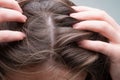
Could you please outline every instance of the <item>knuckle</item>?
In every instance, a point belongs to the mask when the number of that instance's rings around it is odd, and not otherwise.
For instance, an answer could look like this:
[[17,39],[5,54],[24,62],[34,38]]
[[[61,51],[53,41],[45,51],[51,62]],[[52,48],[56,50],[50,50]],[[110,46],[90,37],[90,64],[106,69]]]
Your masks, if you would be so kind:
[[100,9],[98,17],[100,20],[104,20],[106,16],[107,13],[105,11],[101,10]]
[[107,22],[103,21],[101,21],[100,26],[98,28],[99,31],[102,32],[107,29],[107,31],[109,27],[110,29],[110,26]]
[[115,33],[118,35],[119,41],[120,39],[120,33],[118,32]]
[[101,23],[101,27],[100,25],[98,28],[99,31],[103,31],[106,27],[105,27],[104,23]]
[[114,43],[116,43],[120,44],[120,33],[118,32],[115,33]]
[[98,50],[97,51],[101,52],[105,52],[105,50],[108,46],[104,43],[100,42],[100,44],[98,46]]

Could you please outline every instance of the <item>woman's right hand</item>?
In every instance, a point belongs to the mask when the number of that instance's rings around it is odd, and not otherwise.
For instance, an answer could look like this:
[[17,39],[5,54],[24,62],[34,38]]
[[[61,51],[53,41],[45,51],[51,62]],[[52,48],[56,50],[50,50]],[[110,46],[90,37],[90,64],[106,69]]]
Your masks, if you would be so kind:
[[[22,14],[22,10],[19,5],[17,1],[13,0],[0,0],[0,23],[5,22],[12,21],[25,22],[27,18],[25,18],[27,17]],[[16,31],[4,30],[0,30],[0,42],[8,42],[12,41],[21,40],[25,37],[25,36],[26,35],[21,32]]]
[[101,53],[106,55],[110,58],[111,62],[110,73],[113,80],[120,80],[120,25],[116,23],[116,21],[108,15],[105,11],[93,8],[82,6],[80,6],[76,7],[78,6],[72,8],[77,11],[76,13],[72,13],[70,16],[79,20],[83,20],[82,22],[78,23],[73,26],[75,29],[84,30],[89,30],[95,32],[97,32],[109,39],[109,43],[104,42],[100,41],[85,40],[81,41],[80,42],[79,46],[90,50],[91,50],[99,52],[101,52]]

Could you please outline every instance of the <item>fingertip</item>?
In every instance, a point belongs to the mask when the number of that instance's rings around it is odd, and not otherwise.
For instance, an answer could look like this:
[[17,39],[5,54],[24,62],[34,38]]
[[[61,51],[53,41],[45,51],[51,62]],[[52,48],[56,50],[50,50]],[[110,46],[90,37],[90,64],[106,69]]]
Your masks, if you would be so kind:
[[80,6],[72,6],[73,9],[77,12],[83,11],[82,7]]
[[23,11],[19,6],[17,10],[22,13],[23,13]]
[[108,43],[101,41],[96,41],[88,40],[84,40],[79,42],[78,43],[79,47],[81,47],[85,49],[87,49],[93,51],[102,53],[106,55],[110,55],[107,53],[110,53],[109,50],[112,49],[111,45]]
[[26,22],[27,18],[27,17],[18,11],[4,8],[0,9],[1,14],[0,12],[0,22],[14,21],[21,22]]
[[27,18],[25,15],[21,15],[23,16],[22,19],[23,22],[26,22]]
[[71,12],[70,17],[73,17],[75,13],[72,13]]
[[78,23],[73,25],[73,29],[79,29],[81,27],[77,25],[79,24]]
[[15,31],[3,30],[1,31],[0,32],[0,40],[1,44],[3,42],[9,42],[23,40],[26,36],[23,32]]
[[81,41],[78,42],[79,47],[85,47],[85,40],[83,40]]
[[26,22],[27,18],[25,15],[21,14],[15,16],[17,17],[12,19],[14,20],[12,21],[24,22]]
[[72,6],[70,7],[76,10],[78,7],[79,6]]
[[78,18],[78,17],[77,13],[72,13],[71,12],[70,17],[77,18]]
[[17,8],[15,9],[17,10],[22,13],[23,13],[23,11],[19,5],[18,1],[14,1],[16,5],[17,6],[13,8]]
[[78,46],[89,50],[98,51],[97,48],[99,48],[95,46],[98,44],[96,41],[87,40],[83,40],[78,42]]
[[76,9],[76,6],[71,6],[71,8]]
[[23,32],[15,31],[14,32],[15,35],[16,33],[15,40],[23,40],[26,36]]

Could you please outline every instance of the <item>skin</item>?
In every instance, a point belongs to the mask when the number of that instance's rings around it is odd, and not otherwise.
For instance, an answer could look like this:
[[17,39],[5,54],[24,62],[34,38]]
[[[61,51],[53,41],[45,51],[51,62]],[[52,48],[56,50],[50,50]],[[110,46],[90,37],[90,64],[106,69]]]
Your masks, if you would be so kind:
[[107,38],[109,39],[109,43],[104,42],[100,41],[84,40],[80,42],[79,43],[80,47],[81,47],[91,50],[103,53],[103,54],[108,56],[110,58],[111,62],[110,73],[113,80],[120,80],[120,75],[119,77],[120,71],[120,43],[120,25],[116,23],[116,21],[105,12],[105,11],[97,9],[84,6],[73,6],[72,8],[76,10],[76,13],[72,13],[70,16],[79,20],[85,20],[82,22],[80,22],[74,25],[73,28],[76,29],[83,30],[87,30],[100,33],[101,34]]
[[[78,74],[71,73],[70,70],[69,70],[66,68],[60,66],[60,67],[54,65],[49,63],[42,65],[41,64],[36,66],[37,65],[33,66],[29,67],[31,66],[29,66],[25,68],[25,67],[21,70],[24,72],[20,73],[21,72],[8,71],[6,75],[6,80],[85,80],[86,76],[86,73],[83,71],[82,71]],[[57,65],[59,65],[58,63]]]
[[[0,0],[0,23],[10,21],[12,21],[25,22],[27,18],[25,18],[27,17],[22,14],[22,10],[19,5],[17,1],[13,0]],[[20,40],[24,39],[25,35],[24,33],[16,31],[4,30],[0,30],[0,42],[8,42],[13,41]]]
[[[101,34],[107,38],[109,39],[109,43],[107,43],[99,41],[84,40],[80,42],[79,43],[80,47],[81,47],[95,51],[100,52],[108,56],[111,60],[111,64],[110,73],[112,77],[113,80],[120,80],[120,75],[119,77],[120,71],[120,52],[120,28],[119,24],[117,24],[115,20],[110,17],[105,11],[92,8],[82,6],[74,7],[76,6],[72,7],[77,11],[76,13],[72,13],[70,16],[79,20],[85,20],[82,22],[78,23],[73,26],[74,29],[84,30],[88,30],[100,33]],[[0,23],[4,22],[11,21],[25,22],[27,18],[22,14],[22,11],[20,7],[16,1],[14,0],[0,0],[0,7],[4,7],[5,8],[0,8]],[[22,33],[17,31],[1,30],[0,33],[0,42],[8,42],[18,40],[22,40],[25,36],[26,35]]]

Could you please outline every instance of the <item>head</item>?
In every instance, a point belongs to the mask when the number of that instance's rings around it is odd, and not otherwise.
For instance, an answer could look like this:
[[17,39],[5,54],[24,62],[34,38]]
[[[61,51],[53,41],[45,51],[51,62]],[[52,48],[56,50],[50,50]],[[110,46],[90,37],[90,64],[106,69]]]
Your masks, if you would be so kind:
[[28,17],[27,23],[23,23],[11,22],[1,24],[3,30],[9,29],[11,30],[15,30],[24,32],[26,34],[26,38],[24,40],[20,41],[13,42],[7,43],[1,43],[0,46],[0,79],[3,80],[108,80],[109,78],[109,60],[106,56],[96,52],[84,49],[78,46],[77,42],[85,39],[96,40],[107,41],[107,39],[100,35],[100,34],[88,31],[82,31],[76,30],[72,28],[72,25],[80,21],[77,20],[69,16],[70,14],[76,12],[70,7],[75,5],[71,2],[67,0],[19,0],[24,13],[22,13]]

